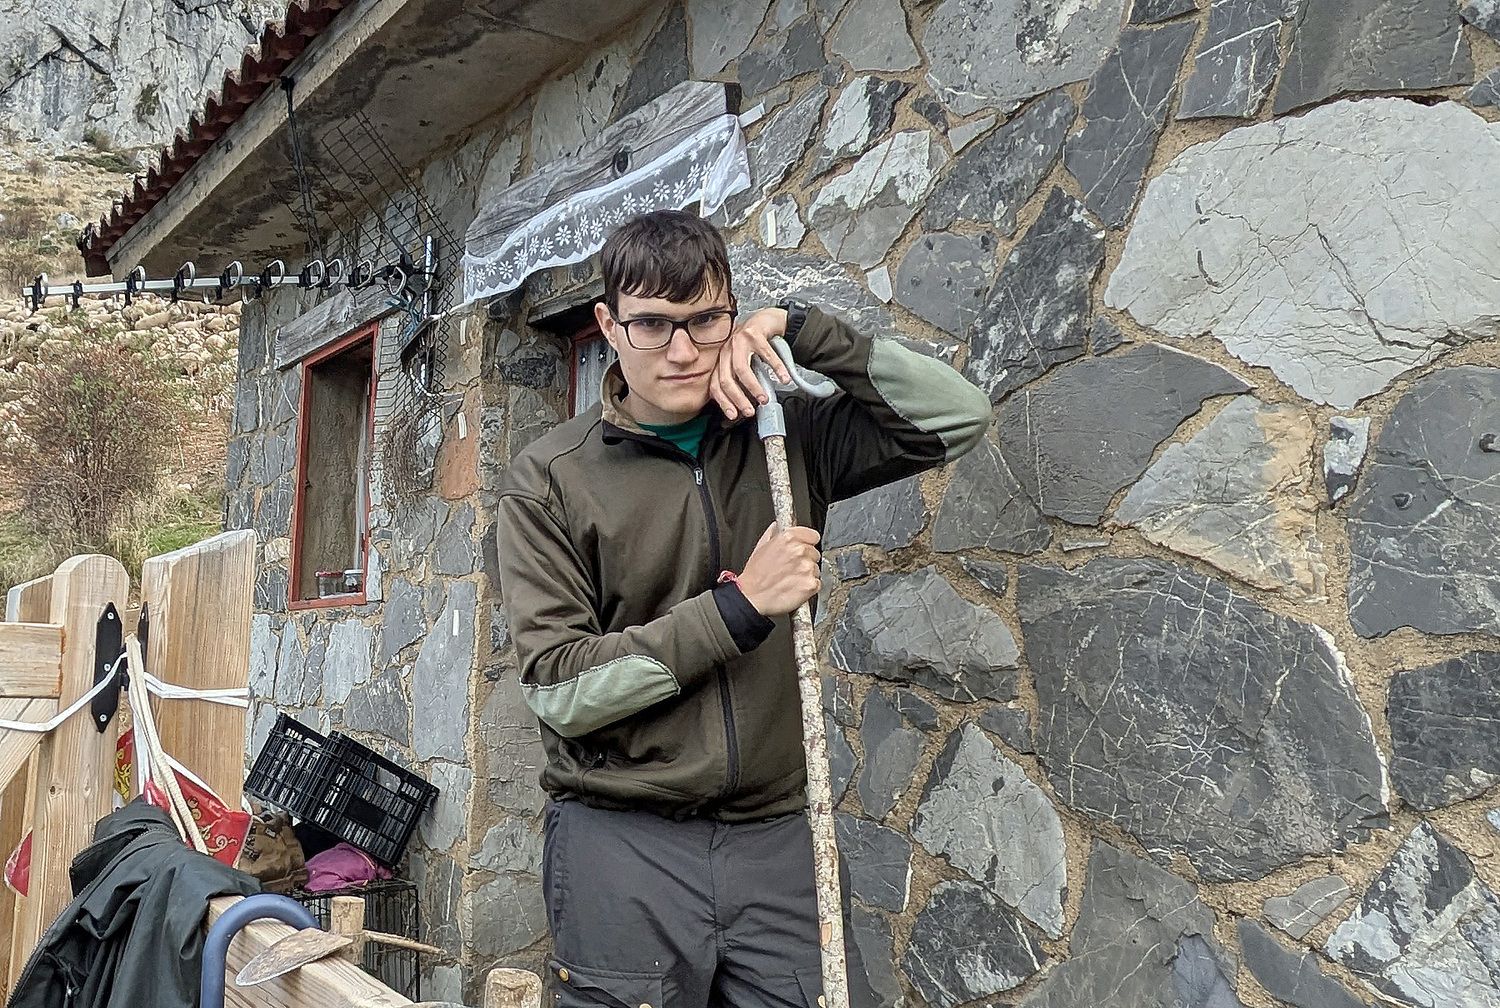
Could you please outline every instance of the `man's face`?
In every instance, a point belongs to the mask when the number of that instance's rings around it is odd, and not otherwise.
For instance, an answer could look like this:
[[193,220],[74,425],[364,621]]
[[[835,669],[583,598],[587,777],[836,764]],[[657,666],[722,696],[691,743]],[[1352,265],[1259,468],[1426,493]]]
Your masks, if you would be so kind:
[[[629,392],[629,410],[636,420],[650,424],[668,424],[688,421],[702,411],[710,399],[710,380],[725,342],[705,347],[693,341],[684,327],[676,327],[665,347],[641,350],[632,345],[648,346],[662,337],[645,333],[646,326],[632,328],[629,340],[623,322],[648,318],[680,321],[699,320],[700,326],[711,313],[728,311],[732,306],[728,292],[714,289],[689,302],[675,302],[660,298],[648,298],[620,293],[616,312],[612,313],[604,302],[595,305],[596,319],[607,341],[617,351]],[[664,327],[658,323],[650,325],[659,335]]]

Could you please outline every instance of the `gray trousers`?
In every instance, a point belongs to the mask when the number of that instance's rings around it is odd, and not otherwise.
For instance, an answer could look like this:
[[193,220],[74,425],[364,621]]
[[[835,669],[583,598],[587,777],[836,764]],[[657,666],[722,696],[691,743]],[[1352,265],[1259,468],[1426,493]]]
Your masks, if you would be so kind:
[[[650,813],[597,810],[574,801],[548,803],[545,820],[544,893],[555,950],[548,977],[556,1008],[821,1008],[821,971],[810,832],[804,813],[758,822],[728,824],[706,820],[672,821]],[[847,939],[851,998],[855,1006],[873,1003],[852,942]]]

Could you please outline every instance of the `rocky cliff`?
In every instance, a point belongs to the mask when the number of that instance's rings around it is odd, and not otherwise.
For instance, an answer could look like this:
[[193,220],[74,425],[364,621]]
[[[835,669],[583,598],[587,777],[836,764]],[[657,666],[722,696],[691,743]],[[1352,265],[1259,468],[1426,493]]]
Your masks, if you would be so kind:
[[211,92],[217,90],[227,67],[234,66],[267,20],[281,16],[286,5],[280,0],[0,0],[0,112],[10,127],[24,137],[61,144],[102,137],[118,148],[146,147],[164,144]]

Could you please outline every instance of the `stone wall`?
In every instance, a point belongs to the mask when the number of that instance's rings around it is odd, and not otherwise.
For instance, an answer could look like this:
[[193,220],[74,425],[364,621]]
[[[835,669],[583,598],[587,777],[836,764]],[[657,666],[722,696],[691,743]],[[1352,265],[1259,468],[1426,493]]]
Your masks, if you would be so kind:
[[[485,198],[577,144],[589,130],[690,76],[743,84],[756,186],[724,211],[742,305],[799,293],[872,330],[953,362],[996,402],[992,437],[964,461],[834,509],[821,617],[842,841],[853,872],[854,930],[882,1005],[1209,1006],[1500,1005],[1500,714],[1494,685],[1500,672],[1500,313],[1500,11],[1492,0],[1121,0],[1043,5],[977,0],[692,0],[663,10],[422,170],[424,188],[459,233]],[[478,444],[444,424],[436,493],[411,516],[382,525],[383,604],[289,620],[281,608],[291,395],[255,340],[298,309],[278,301],[246,309],[231,518],[261,530],[267,553],[256,620],[258,694],[376,739],[445,788],[411,855],[432,939],[457,956],[433,971],[425,997],[475,996],[480,971],[496,963],[536,965],[546,942],[540,899],[536,730],[518,695],[494,571],[491,491],[507,458],[565,414],[565,344],[524,324],[531,305],[588,273],[541,277],[522,294],[470,317],[446,399]]]

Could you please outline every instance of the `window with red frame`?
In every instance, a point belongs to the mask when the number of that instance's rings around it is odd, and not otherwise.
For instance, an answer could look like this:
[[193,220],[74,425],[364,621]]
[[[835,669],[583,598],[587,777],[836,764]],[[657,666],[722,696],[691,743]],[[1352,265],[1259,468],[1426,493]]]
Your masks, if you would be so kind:
[[363,603],[369,542],[369,496],[376,380],[376,327],[372,326],[332,345],[303,362],[296,493],[292,538],[289,603],[292,608]]

